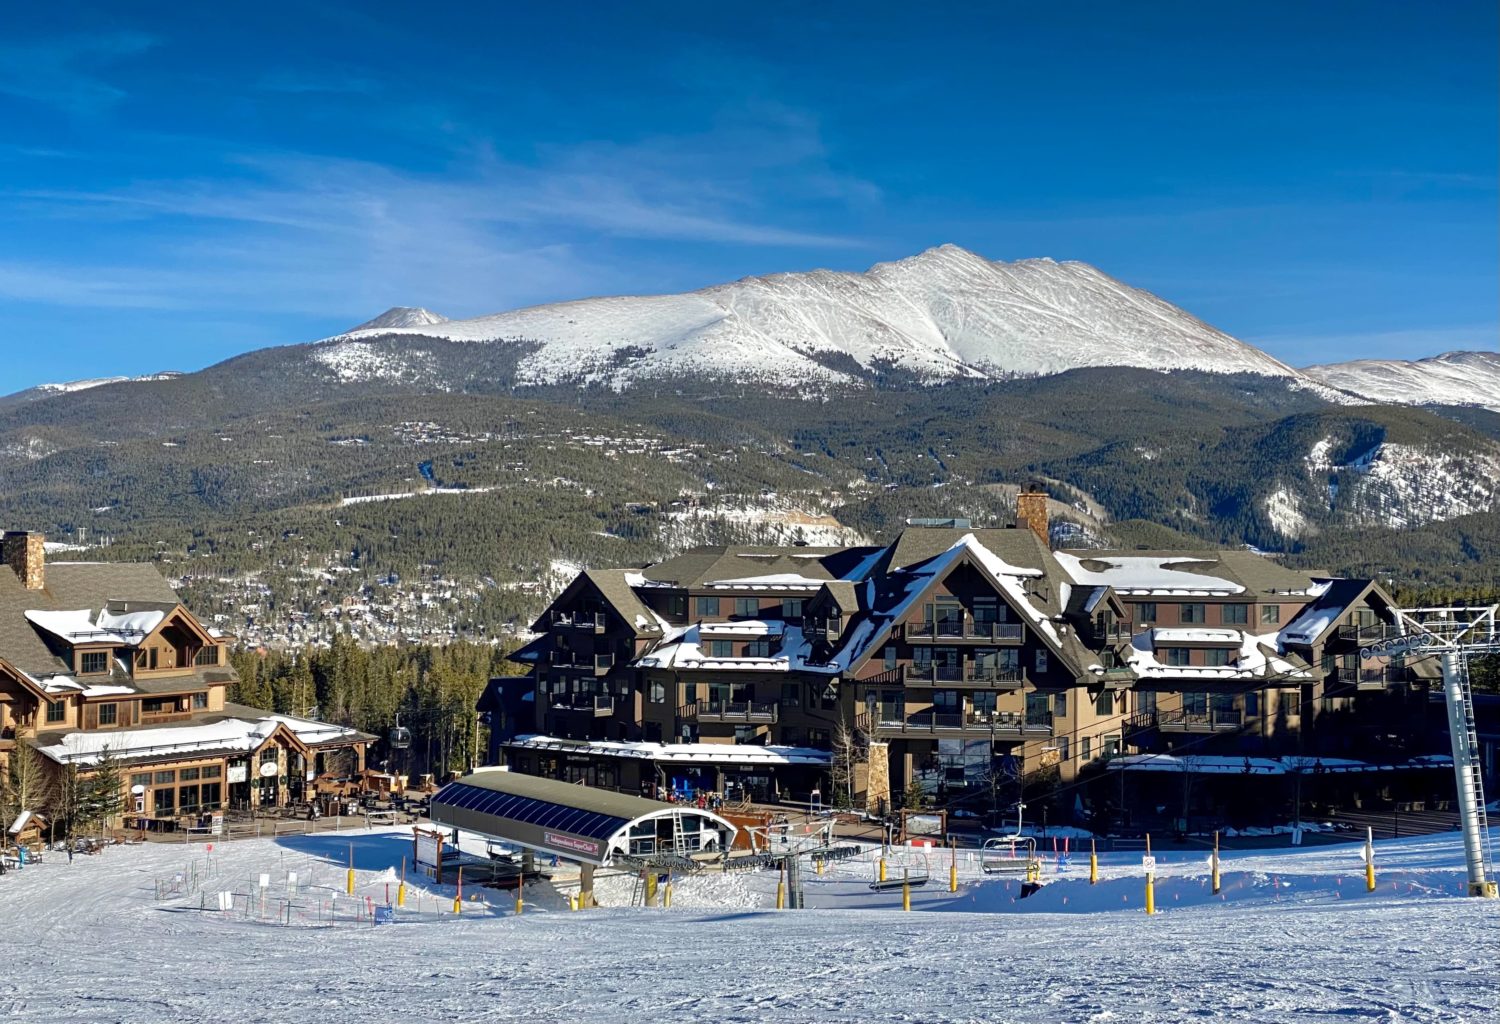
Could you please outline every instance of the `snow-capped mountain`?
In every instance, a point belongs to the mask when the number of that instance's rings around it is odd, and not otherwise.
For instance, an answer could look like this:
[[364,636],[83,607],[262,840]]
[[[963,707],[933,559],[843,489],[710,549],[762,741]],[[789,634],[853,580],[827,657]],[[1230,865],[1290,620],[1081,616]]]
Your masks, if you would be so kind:
[[472,319],[404,326],[382,318],[323,343],[316,358],[345,378],[366,366],[390,372],[389,349],[372,359],[369,339],[399,335],[526,347],[517,375],[521,383],[594,382],[621,388],[641,379],[682,375],[768,382],[796,388],[862,382],[892,373],[921,381],[1051,374],[1082,367],[1111,365],[1255,374],[1303,380],[1297,371],[1147,292],[1125,285],[1087,264],[1039,259],[995,262],[947,244],[900,261],[878,264],[865,273],[818,271],[754,277],[681,295],[596,298],[534,307]]
[[421,307],[395,306],[376,317],[350,329],[350,333],[366,330],[401,328],[418,328],[447,322],[447,318]]
[[135,376],[116,376],[84,379],[66,382],[46,383],[37,386],[32,390],[47,394],[67,393],[86,390],[105,385],[127,382],[139,382],[167,380],[181,375],[180,371],[163,371],[158,373]]
[[1305,368],[1304,373],[1328,385],[1354,393],[1380,403],[1409,404],[1475,405],[1500,412],[1500,352],[1458,351],[1413,361],[1395,360],[1361,360]]

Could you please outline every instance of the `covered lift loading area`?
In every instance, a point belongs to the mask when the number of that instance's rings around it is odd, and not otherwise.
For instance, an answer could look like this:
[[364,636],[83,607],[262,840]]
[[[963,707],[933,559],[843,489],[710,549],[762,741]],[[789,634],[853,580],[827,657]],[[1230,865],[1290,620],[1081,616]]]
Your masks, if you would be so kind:
[[[580,893],[584,906],[592,905],[594,869],[621,861],[643,866],[655,864],[689,867],[728,854],[738,827],[714,813],[688,806],[666,803],[493,768],[471,774],[446,784],[431,800],[429,819],[436,824],[523,848],[527,862],[538,852],[568,859],[580,865]],[[533,868],[526,862],[523,873]]]

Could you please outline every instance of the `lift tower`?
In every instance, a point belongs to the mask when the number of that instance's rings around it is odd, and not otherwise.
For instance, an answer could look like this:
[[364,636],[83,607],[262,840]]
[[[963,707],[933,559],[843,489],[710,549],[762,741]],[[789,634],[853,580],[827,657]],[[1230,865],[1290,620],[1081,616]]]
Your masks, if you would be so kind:
[[1468,895],[1492,898],[1499,896],[1493,874],[1493,862],[1468,665],[1470,657],[1500,653],[1500,605],[1396,609],[1397,623],[1390,635],[1361,649],[1361,658],[1387,658],[1399,655],[1435,656],[1440,659],[1468,880]]

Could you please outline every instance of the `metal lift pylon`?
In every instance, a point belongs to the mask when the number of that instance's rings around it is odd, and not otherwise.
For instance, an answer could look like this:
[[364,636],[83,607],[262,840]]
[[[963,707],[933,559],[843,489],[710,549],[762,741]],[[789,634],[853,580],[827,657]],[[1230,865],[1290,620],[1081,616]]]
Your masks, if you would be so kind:
[[1500,896],[1493,872],[1493,860],[1468,664],[1471,656],[1500,653],[1500,605],[1473,607],[1446,607],[1398,609],[1396,633],[1361,649],[1361,658],[1386,657],[1402,654],[1435,655],[1440,659],[1465,856],[1469,896],[1489,898]]

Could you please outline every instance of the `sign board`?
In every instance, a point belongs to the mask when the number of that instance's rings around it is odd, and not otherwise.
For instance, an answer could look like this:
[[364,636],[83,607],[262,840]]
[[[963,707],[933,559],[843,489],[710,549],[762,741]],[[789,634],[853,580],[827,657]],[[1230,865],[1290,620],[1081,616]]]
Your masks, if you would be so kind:
[[315,781],[315,771],[311,769],[308,769],[305,774],[305,779],[307,782],[311,782]]
[[1143,857],[1142,861],[1145,872],[1151,874],[1155,872],[1156,866],[1156,857],[1147,855]]
[[581,853],[594,857],[599,855],[601,847],[597,841],[550,832],[544,832],[543,841],[548,846],[565,852],[569,851]]
[[243,783],[247,781],[248,766],[241,762],[240,764],[233,764],[228,767],[226,776],[227,782],[231,784],[238,783]]
[[[224,822],[224,815],[222,811],[211,812],[210,819],[210,834],[215,835],[219,835],[223,834]],[[208,850],[212,850],[211,844]]]
[[416,839],[416,850],[415,855],[417,864],[435,866],[439,863],[440,837],[432,833],[418,832]]
[[262,778],[268,778],[276,776],[279,770],[276,761],[268,761],[262,763],[259,768],[258,773]]
[[917,835],[941,835],[943,831],[943,818],[937,815],[908,814],[905,820],[905,827],[908,834]]

